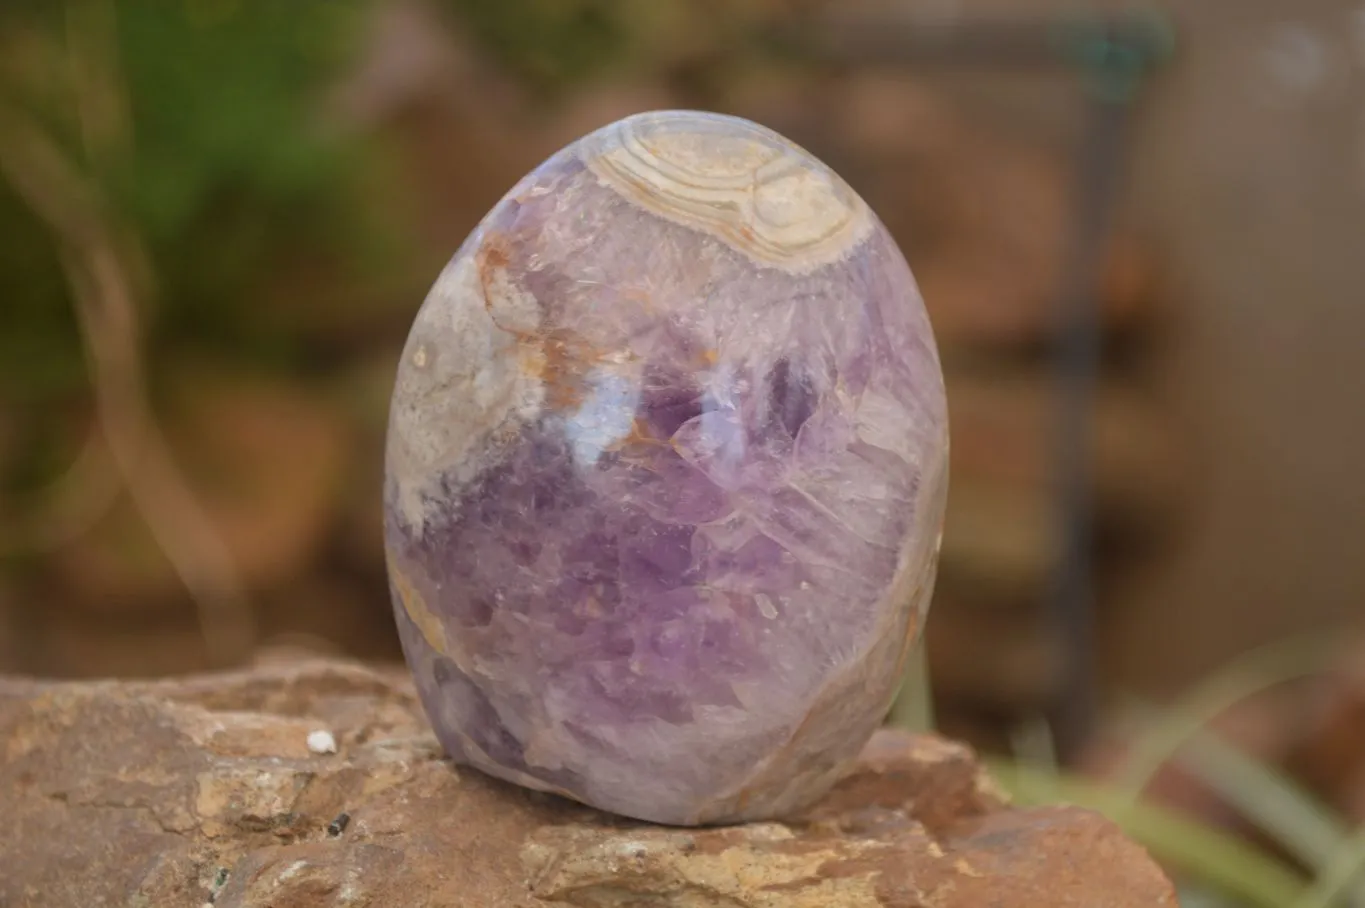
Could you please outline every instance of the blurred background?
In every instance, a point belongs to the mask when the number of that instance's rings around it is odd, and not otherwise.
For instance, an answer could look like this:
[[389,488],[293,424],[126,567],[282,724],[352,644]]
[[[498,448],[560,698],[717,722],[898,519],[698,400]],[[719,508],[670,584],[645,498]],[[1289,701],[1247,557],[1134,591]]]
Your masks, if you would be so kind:
[[[1144,775],[1151,800],[1228,833],[1294,872],[1309,872],[1365,814],[1365,329],[1365,5],[1347,0],[1171,0],[1153,7],[1016,0],[422,0],[7,0],[0,8],[0,671],[67,677],[160,675],[244,663],[284,649],[398,660],[384,573],[379,506],[388,393],[407,326],[436,274],[474,224],[519,177],[564,144],[620,116],[655,107],[706,107],[773,126],[831,164],[867,199],[898,238],[920,282],[945,361],[953,435],[951,506],[926,652],[938,727],[997,755],[1056,751],[1056,714],[1071,717],[1061,761],[1087,779],[1128,778],[1152,716],[1194,716],[1207,745]],[[1137,43],[1096,31],[1107,13],[1136,13]],[[1267,791],[1308,811],[1266,818]],[[1062,319],[1069,297],[1094,321]],[[1236,788],[1236,769],[1271,788]]]

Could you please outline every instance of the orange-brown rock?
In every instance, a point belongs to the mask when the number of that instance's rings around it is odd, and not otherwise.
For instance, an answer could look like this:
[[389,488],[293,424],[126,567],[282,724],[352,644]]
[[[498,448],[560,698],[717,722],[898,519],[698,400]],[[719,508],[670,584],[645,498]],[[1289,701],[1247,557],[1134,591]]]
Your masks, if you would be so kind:
[[[1147,855],[1098,815],[1068,807],[1023,810],[1007,808],[967,748],[936,737],[883,732],[868,746],[855,772],[809,813],[786,822],[685,830],[627,821],[512,787],[442,760],[403,673],[319,660],[161,682],[48,683],[21,679],[0,680],[0,809],[0,905],[16,908],[110,905],[305,908],[336,905],[532,908],[536,906],[820,906],[1056,906],[1119,908],[1176,905],[1171,886]],[[336,753],[310,750],[310,733],[326,730],[335,740]]]

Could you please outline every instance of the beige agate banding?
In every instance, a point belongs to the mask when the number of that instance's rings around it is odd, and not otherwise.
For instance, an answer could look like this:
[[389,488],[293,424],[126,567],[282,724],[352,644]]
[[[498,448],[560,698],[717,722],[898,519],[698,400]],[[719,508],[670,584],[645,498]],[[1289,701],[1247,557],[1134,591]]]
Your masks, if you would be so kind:
[[397,561],[390,552],[386,551],[386,559],[387,569],[397,595],[398,602],[428,644],[440,655],[449,656],[449,647],[443,627],[439,619],[429,609],[424,599],[400,567]]
[[585,164],[602,182],[633,203],[665,219],[712,235],[754,260],[793,272],[807,272],[840,259],[869,235],[875,221],[866,204],[849,185],[809,153],[770,130],[740,118],[696,112],[668,111],[631,116],[584,139],[580,153]]

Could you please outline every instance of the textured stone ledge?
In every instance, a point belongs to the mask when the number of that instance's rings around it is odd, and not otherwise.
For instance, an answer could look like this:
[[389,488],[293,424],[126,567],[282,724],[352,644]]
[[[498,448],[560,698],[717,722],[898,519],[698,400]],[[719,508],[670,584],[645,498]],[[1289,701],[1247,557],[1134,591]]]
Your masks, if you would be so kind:
[[966,748],[934,737],[881,732],[867,748],[857,771],[814,811],[789,823],[683,830],[623,821],[551,797],[525,792],[443,762],[404,675],[340,662],[309,662],[162,682],[60,684],[0,678],[0,907],[25,908],[99,905],[306,908],[313,906],[474,906],[781,908],[1029,906],[1104,908],[1176,905],[1171,886],[1147,855],[1102,817],[1074,808],[1010,809]]

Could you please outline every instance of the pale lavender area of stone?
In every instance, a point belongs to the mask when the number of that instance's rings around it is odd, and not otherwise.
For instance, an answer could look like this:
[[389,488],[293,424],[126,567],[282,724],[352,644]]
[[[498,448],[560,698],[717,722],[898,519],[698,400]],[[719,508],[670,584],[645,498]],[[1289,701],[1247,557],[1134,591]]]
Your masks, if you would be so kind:
[[[441,622],[464,667],[432,648],[395,595],[400,636],[435,731],[454,758],[524,783],[528,780],[620,813],[684,823],[700,806],[741,786],[763,760],[788,743],[829,677],[860,657],[888,627],[883,611],[923,606],[887,598],[898,569],[936,544],[944,487],[946,417],[940,368],[926,316],[903,257],[881,224],[842,260],[801,276],[757,263],[715,238],[648,214],[596,180],[571,149],[547,162],[494,210],[456,256],[470,256],[496,240],[512,283],[533,297],[542,319],[534,343],[568,337],[564,355],[624,354],[629,370],[587,364],[565,379],[573,391],[516,429],[468,483],[434,475],[425,491],[431,516],[419,529],[403,517],[392,475],[386,486],[386,538],[392,563]],[[887,706],[896,678],[879,678],[863,694]]]

